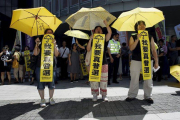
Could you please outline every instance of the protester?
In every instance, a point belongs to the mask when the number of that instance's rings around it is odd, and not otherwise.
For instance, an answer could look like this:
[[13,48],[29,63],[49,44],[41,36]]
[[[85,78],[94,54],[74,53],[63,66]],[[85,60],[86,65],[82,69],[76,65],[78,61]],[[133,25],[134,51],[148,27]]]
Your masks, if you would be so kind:
[[[130,83],[130,88],[128,94],[128,98],[127,96],[126,101],[131,102],[129,101],[135,100],[136,96],[137,97],[139,86],[139,77],[141,69],[142,69],[141,54],[140,42],[139,39],[142,36],[139,34],[136,34],[131,36],[129,44],[130,49],[132,52],[132,59],[130,69],[131,80]],[[152,77],[151,75],[151,79],[147,80],[144,81],[143,90],[144,88],[144,99],[149,103],[153,103],[152,94],[152,88],[153,86],[152,81]],[[150,44],[152,53],[151,58],[153,54],[155,62],[154,68],[157,69],[158,67],[158,62],[157,53],[155,48],[154,41],[153,37],[149,35]],[[145,30],[146,26],[145,22],[143,21],[138,21],[134,26],[136,33],[138,33],[138,30]],[[153,74],[153,61],[151,61],[151,70]]]
[[[101,78],[100,85],[100,94],[102,95],[102,99],[105,101],[108,101],[107,96],[107,90],[108,74],[108,65],[106,57],[107,44],[111,37],[112,33],[111,29],[108,24],[106,20],[104,22],[105,26],[106,24],[107,31],[108,33],[106,34],[105,41],[104,49],[103,58]],[[97,82],[90,82],[92,95],[93,95],[93,99],[91,100],[96,101],[97,101],[97,97],[99,94],[99,83]],[[94,30],[94,34],[103,34],[103,30],[101,26],[96,26]],[[93,37],[93,35],[91,35],[90,39],[87,46],[87,52],[90,52],[92,47]]]
[[123,76],[128,76],[129,68],[129,49],[127,45],[126,47],[126,43],[122,43],[121,53],[122,63],[122,68]]
[[[28,80],[31,81],[30,77],[31,73],[31,72],[26,70],[26,65],[24,63],[23,72],[23,79],[24,77],[23,81],[25,82],[26,71],[28,74]],[[26,57],[28,56],[23,53],[26,51],[31,49],[28,47],[30,46],[26,46],[25,49],[25,51],[21,53],[23,54],[22,55],[24,58],[25,60],[25,56]],[[29,54],[29,56],[30,56],[30,55]]]
[[60,55],[60,59],[61,73],[61,78],[63,79],[67,79],[68,77],[67,69],[68,63],[69,48],[66,47],[66,43],[64,40],[62,44],[64,46],[60,48],[59,51]]
[[119,65],[120,51],[121,45],[120,47],[120,42],[118,41],[119,37],[119,35],[120,34],[117,33],[113,34],[113,37],[111,41],[110,39],[107,47],[108,48],[108,52],[110,59],[108,73],[108,85],[112,84],[110,82],[112,71],[113,73],[113,83],[119,83],[117,80],[117,76]]
[[19,77],[21,78],[21,82],[23,82],[23,69],[20,69],[19,61],[21,53],[20,52],[19,53],[20,49],[19,45],[16,45],[15,47],[15,51],[13,55],[13,63],[12,67],[14,68],[14,71],[15,83],[19,83],[18,74],[19,71]]
[[9,80],[9,84],[11,84],[11,74],[10,73],[11,69],[11,65],[12,59],[10,54],[9,53],[8,51],[7,53],[7,49],[8,48],[4,47],[2,52],[0,54],[0,60],[1,64],[0,62],[1,66],[0,70],[1,74],[1,78],[2,82],[1,85],[4,85],[4,80],[5,72],[7,72],[8,80]]
[[72,44],[72,49],[69,54],[69,56],[68,60],[69,58],[68,63],[69,63],[68,67],[68,71],[70,74],[71,79],[71,83],[75,82],[73,81],[78,82],[77,78],[76,80],[76,76],[79,72],[80,67],[80,63],[79,54],[77,50],[77,44],[75,43]]
[[[40,74],[41,58],[41,49],[40,40],[38,39],[35,40],[36,44],[33,52],[34,55],[38,57],[37,60],[36,71],[35,69],[36,74],[36,78],[38,82],[37,88],[40,96],[41,98],[40,106],[43,107],[47,106],[46,105],[46,102],[44,98],[44,92],[45,86],[47,83],[49,90],[49,99],[50,105],[54,105],[55,103],[54,99],[53,98],[54,91],[55,87],[54,80],[53,78],[52,82],[40,82]],[[54,55],[57,57],[59,55],[58,48],[56,46],[56,41],[55,39],[52,41],[54,45]],[[53,30],[51,29],[46,29],[44,33],[45,34],[53,34]],[[54,64],[53,66],[55,66]]]

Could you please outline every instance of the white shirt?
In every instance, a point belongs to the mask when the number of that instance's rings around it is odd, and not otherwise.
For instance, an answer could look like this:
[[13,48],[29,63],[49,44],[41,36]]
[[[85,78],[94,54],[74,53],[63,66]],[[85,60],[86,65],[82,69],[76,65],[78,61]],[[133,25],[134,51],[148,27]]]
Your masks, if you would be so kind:
[[[110,40],[109,39],[108,46],[106,47],[111,48]],[[115,44],[119,44],[117,42],[119,41],[117,41],[113,39],[112,39],[114,43]],[[113,54],[118,54],[116,53],[110,53]],[[120,44],[119,47],[120,48],[121,48]]]
[[[60,56],[63,58],[68,58],[69,50],[69,48],[65,47],[66,48],[61,47],[59,50]],[[65,53],[64,52],[65,48],[66,49]],[[63,55],[62,57],[63,52],[65,54]]]

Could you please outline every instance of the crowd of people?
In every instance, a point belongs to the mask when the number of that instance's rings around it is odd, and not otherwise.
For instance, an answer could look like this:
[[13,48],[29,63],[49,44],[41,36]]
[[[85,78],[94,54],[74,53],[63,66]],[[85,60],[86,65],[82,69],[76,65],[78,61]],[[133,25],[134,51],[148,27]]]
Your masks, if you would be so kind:
[[[3,48],[0,54],[0,59],[1,85],[5,85],[4,84],[5,75],[8,78],[9,82],[8,84],[11,84],[11,69],[13,69],[14,77],[14,83],[21,83],[25,82],[25,77],[27,73],[29,78],[27,78],[31,85],[34,84],[34,79],[36,78],[38,84],[37,87],[41,100],[40,104],[42,107],[46,106],[46,102],[44,98],[44,93],[45,85],[48,85],[50,95],[49,100],[51,105],[55,104],[53,97],[55,86],[55,84],[58,84],[57,72],[57,68],[60,67],[61,69],[60,75],[60,79],[68,79],[68,72],[70,75],[69,83],[78,82],[78,78],[83,79],[82,71],[80,65],[80,53],[85,55],[92,52],[93,34],[103,34],[103,30],[101,26],[95,26],[94,32],[91,36],[87,46],[82,46],[76,39],[76,43],[73,43],[71,48],[66,47],[66,41],[62,41],[62,47],[58,48],[55,39],[53,41],[55,48],[54,47],[53,81],[45,83],[46,82],[40,82],[41,51],[41,41],[38,37],[35,41],[36,45],[31,56],[37,56],[36,67],[31,73],[30,71],[26,72],[25,62],[24,58],[25,56],[24,52],[20,48],[22,47],[19,45],[14,46],[14,52],[10,53],[7,45]],[[120,43],[119,37],[119,33],[112,33],[111,29],[105,20],[104,22],[107,32],[105,39],[104,52],[103,57],[102,70],[100,86],[98,82],[90,82],[91,90],[93,97],[92,101],[97,101],[97,97],[99,94],[99,90],[104,101],[108,101],[107,94],[107,85],[111,85],[111,76],[113,83],[118,84],[118,80],[123,80],[122,76],[131,76],[130,87],[126,101],[131,101],[135,99],[138,93],[140,76],[142,67],[141,56],[141,52],[139,39],[141,36],[137,34],[132,34],[129,41],[129,46],[125,43]],[[180,63],[180,42],[175,35],[171,35],[171,42],[165,43],[163,39],[158,40],[158,49],[156,49],[154,39],[150,34],[149,36],[151,51],[151,60],[152,65],[151,70],[153,74],[151,79],[144,81],[144,99],[149,103],[153,103],[152,96],[153,80],[161,81],[163,79],[168,79],[168,77],[171,77],[170,72],[170,66],[175,65]],[[137,33],[138,30],[145,30],[146,26],[145,21],[139,21],[134,26]],[[46,29],[44,34],[52,34],[55,32],[50,29]],[[159,66],[161,67],[157,73],[153,73],[153,65],[155,69]],[[87,65],[88,72],[90,68],[90,63],[85,65]],[[29,50],[29,46],[26,46],[24,51]],[[90,59],[88,56],[86,59]],[[117,76],[119,72],[119,77]]]

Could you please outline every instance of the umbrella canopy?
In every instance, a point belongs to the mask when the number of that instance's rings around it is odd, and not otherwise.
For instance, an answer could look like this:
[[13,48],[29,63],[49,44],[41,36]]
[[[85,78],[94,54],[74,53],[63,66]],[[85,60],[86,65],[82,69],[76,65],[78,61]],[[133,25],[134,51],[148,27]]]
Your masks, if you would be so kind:
[[173,76],[180,82],[180,64],[172,66],[170,66],[170,74]]
[[122,13],[114,23],[112,26],[114,28],[119,31],[135,31],[134,26],[136,23],[137,22],[142,20],[143,21],[146,23],[146,28],[154,26],[154,25],[163,20],[164,20],[164,17],[163,12],[155,8],[138,8],[140,7],[136,8],[132,10],[125,12]]
[[64,33],[64,34],[68,36],[75,37],[76,38],[85,39],[89,40],[90,39],[88,34],[85,33],[81,31],[77,30],[69,30]]
[[88,30],[92,30],[97,26],[99,26],[106,27],[103,22],[105,20],[107,20],[108,24],[111,24],[116,18],[103,8],[102,7],[99,7],[95,8],[82,8],[78,11],[67,18],[66,21],[72,28],[77,29]]
[[38,7],[40,8],[24,9],[18,9],[13,11],[13,14],[11,22],[10,28],[13,28],[22,32],[32,37],[33,36],[39,35],[43,35],[45,29],[50,28],[54,31],[56,30],[58,26],[63,22],[61,21],[54,15],[45,8],[43,7]]

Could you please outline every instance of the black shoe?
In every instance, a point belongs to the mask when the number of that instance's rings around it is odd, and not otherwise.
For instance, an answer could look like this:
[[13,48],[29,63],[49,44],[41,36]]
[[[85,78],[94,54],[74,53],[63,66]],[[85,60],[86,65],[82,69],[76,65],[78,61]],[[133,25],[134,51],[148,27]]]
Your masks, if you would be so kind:
[[13,82],[16,84],[20,82],[18,81]]
[[58,84],[57,80],[56,82],[55,80],[55,84]]
[[34,83],[35,82],[31,82],[30,85],[33,85]]
[[73,83],[73,80],[69,81],[72,83]]
[[146,99],[144,100],[151,104],[155,103],[154,102],[150,97],[149,99]]
[[109,83],[108,81],[108,85],[111,85],[110,81]]
[[114,81],[112,82],[118,84],[120,82]]
[[134,98],[129,98],[128,96],[125,100],[125,101],[130,102],[136,99]]

